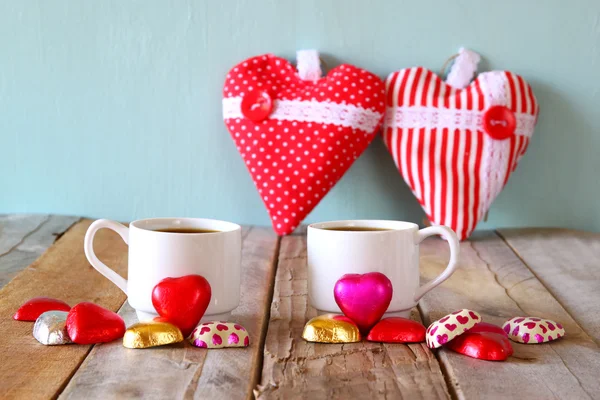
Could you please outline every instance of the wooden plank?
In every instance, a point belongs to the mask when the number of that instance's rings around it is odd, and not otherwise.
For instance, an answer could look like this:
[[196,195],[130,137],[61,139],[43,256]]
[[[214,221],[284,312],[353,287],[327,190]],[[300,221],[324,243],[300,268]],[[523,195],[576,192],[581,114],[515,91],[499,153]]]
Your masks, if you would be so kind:
[[590,336],[600,345],[600,234],[563,229],[551,229],[529,228],[527,229],[501,229],[499,233],[507,243],[527,265],[537,277]]
[[367,342],[348,344],[315,344],[306,342],[300,337],[305,322],[316,315],[316,310],[308,305],[307,295],[306,240],[305,235],[283,237],[282,240],[269,325],[265,347],[265,355],[261,384],[255,392],[257,398],[281,399],[294,398],[327,399],[378,398],[449,398],[449,394],[437,361],[431,352],[422,344],[400,345],[384,345]]
[[[0,332],[2,332],[2,341],[0,345],[0,398],[53,398],[60,392],[89,351],[91,346],[80,345],[58,346],[43,346],[32,337],[32,322],[13,321],[12,316],[21,304],[32,297],[47,296],[58,298],[66,301],[72,305],[82,301],[91,301],[115,311],[119,309],[125,299],[124,294],[114,285],[94,270],[88,263],[83,251],[83,237],[91,221],[85,220],[76,224],[70,229],[36,261],[20,273],[0,291]],[[126,275],[127,247],[117,234],[103,229],[95,238],[95,250],[99,257],[119,273]]]
[[[177,345],[145,350],[125,349],[119,341],[95,347],[67,386],[60,398],[132,398],[157,399],[188,398],[233,399],[250,398],[257,381],[262,359],[263,337],[266,327],[279,238],[269,228],[251,228],[244,232],[241,301],[240,306],[232,313],[231,320],[240,323],[249,331],[251,343],[249,348],[217,350],[207,350],[194,347],[186,341]],[[129,325],[137,321],[134,311],[127,304],[119,311]]]
[[78,221],[78,217],[50,215],[37,215],[19,214],[17,215],[6,215],[0,216],[0,288],[4,287],[18,273],[38,258],[49,247],[71,226]]
[[[425,321],[429,323],[456,309],[467,308],[480,312],[484,321],[501,325],[505,320],[517,316],[537,316],[554,320],[563,324],[567,332],[565,338],[548,344],[529,345],[513,343],[514,355],[505,362],[494,362],[471,359],[446,349],[439,350],[438,356],[446,371],[454,396],[461,399],[498,398],[528,398],[543,399],[550,398],[575,399],[600,398],[600,349],[495,232],[485,232],[474,235],[470,241],[461,243],[460,266],[450,279],[424,297],[419,304]],[[449,255],[447,243],[439,239],[429,239],[421,244],[421,274],[427,281],[436,276],[445,268]]]

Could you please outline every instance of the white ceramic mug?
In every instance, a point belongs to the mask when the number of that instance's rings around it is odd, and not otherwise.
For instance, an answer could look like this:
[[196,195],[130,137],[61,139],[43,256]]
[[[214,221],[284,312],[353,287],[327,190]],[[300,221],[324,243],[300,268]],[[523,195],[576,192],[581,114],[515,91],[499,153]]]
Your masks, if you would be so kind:
[[[411,310],[425,294],[449,278],[456,268],[459,251],[459,241],[454,231],[444,226],[432,226],[420,230],[416,224],[407,222],[378,220],[346,220],[309,224],[307,241],[308,261],[308,293],[310,304],[321,313],[332,312],[341,312],[334,299],[334,287],[337,280],[346,274],[363,274],[371,272],[379,272],[385,274],[393,284],[393,296],[385,316],[394,315],[408,317]],[[419,286],[419,242],[432,235],[440,235],[446,239],[450,247],[450,261],[445,270],[437,277],[423,286]],[[356,227],[378,229],[359,231],[330,230],[330,228]]]
[[[202,320],[227,320],[231,311],[238,306],[240,297],[241,243],[241,227],[233,223],[209,219],[185,218],[154,218],[135,221],[129,224],[129,228],[119,223],[103,219],[95,221],[88,229],[84,241],[84,250],[87,258],[92,266],[121,289],[128,297],[129,304],[135,309],[139,320],[150,319],[158,315],[151,302],[151,294],[154,287],[158,282],[167,277],[178,277],[197,273],[207,279],[211,287],[211,301]],[[99,260],[93,251],[93,240],[95,233],[104,227],[116,231],[129,246],[128,271],[127,281]],[[188,233],[158,232],[165,229],[200,229],[218,231],[209,233]]]

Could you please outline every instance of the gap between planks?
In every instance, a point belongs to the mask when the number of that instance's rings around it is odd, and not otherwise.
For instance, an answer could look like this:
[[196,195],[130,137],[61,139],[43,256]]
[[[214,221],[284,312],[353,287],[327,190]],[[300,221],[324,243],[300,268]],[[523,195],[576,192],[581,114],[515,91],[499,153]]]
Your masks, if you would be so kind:
[[[301,337],[302,329],[306,321],[316,315],[316,310],[308,305],[307,291],[306,244],[304,231],[292,236],[287,236],[282,239],[269,325],[264,351],[265,355],[261,383],[255,391],[255,397],[263,399],[310,398],[314,399],[377,398],[450,398],[445,382],[436,359],[424,343],[404,345],[366,342],[343,344],[319,344],[305,342]],[[419,315],[413,314],[417,320]]]
[[251,400],[255,399],[254,391],[258,386],[261,381],[264,361],[264,353],[265,345],[271,314],[271,305],[273,300],[275,285],[275,281],[279,264],[279,260],[282,237],[278,235],[277,238],[277,242],[275,248],[275,256],[273,262],[272,274],[269,278],[269,285],[270,289],[267,297],[268,301],[265,303],[264,312],[265,317],[262,325],[259,346],[260,351],[258,358],[254,377],[253,377],[247,399]]
[[[33,297],[44,296],[60,298],[70,304],[74,304],[84,301],[92,301],[108,309],[115,310],[123,303],[124,296],[120,290],[90,267],[82,250],[82,239],[91,221],[84,220],[75,224],[40,257],[22,271],[4,287],[0,291],[0,329],[3,333],[3,344],[0,348],[0,357],[3,361],[0,365],[0,372],[4,378],[0,380],[0,392],[4,398],[54,398],[86,356],[91,346],[84,345],[70,346],[42,346],[31,336],[32,322],[13,321],[12,314],[25,301]],[[124,273],[126,264],[126,248],[123,242],[107,232],[99,232],[95,245],[98,256],[106,261],[120,273]],[[44,225],[44,229],[50,225]]]
[[[543,286],[554,299],[562,307],[566,310],[568,309],[561,301],[551,289],[544,282],[538,275],[536,272],[517,251],[498,230],[494,230],[495,235],[505,243],[506,245],[520,261],[530,272],[533,276],[526,279],[528,280],[534,278],[538,280],[541,286]],[[507,295],[512,298],[510,295],[509,290],[520,284],[525,281],[520,281],[515,284],[510,288],[506,289]],[[593,337],[587,333],[584,328],[580,326],[580,327],[588,336]],[[494,275],[497,281],[497,274]],[[519,304],[513,299],[517,305]],[[500,284],[500,282],[497,283]]]
[[[437,350],[437,355],[454,396],[460,399],[471,398],[505,397],[560,398],[600,398],[600,386],[597,377],[600,372],[600,349],[571,316],[501,239],[493,232],[477,232],[469,241],[461,242],[461,257],[460,266],[451,278],[423,298],[419,304],[425,321],[429,323],[456,309],[467,308],[479,311],[485,321],[500,325],[506,320],[519,315],[544,317],[563,323],[567,332],[565,338],[551,343],[530,345],[513,343],[514,355],[505,362],[497,363],[472,359],[457,354],[447,349]],[[421,275],[425,280],[432,279],[444,269],[448,255],[447,245],[439,239],[428,239],[421,246]]]
[[[119,341],[94,346],[61,394],[60,399],[95,397],[193,398],[252,398],[252,391],[260,377],[260,370],[257,366],[262,365],[264,336],[267,328],[267,313],[271,298],[277,258],[279,253],[279,239],[269,229],[245,226],[243,236],[243,265],[242,296],[240,305],[232,314],[232,320],[244,325],[251,334],[251,346],[247,348],[214,351],[195,348],[186,342],[149,350],[124,349]],[[137,321],[135,311],[125,302],[119,311],[128,326]],[[136,371],[144,376],[135,378]],[[136,365],[144,365],[139,370]]]
[[[597,265],[600,254],[600,235],[589,232],[576,231],[559,228],[526,228],[522,229],[504,229],[496,231],[498,235],[544,287],[552,294],[555,299],[579,324],[582,330],[587,333],[600,347],[600,335],[598,331],[600,327],[600,298],[593,299],[593,294],[598,294],[596,283],[600,283],[600,274],[591,269]],[[554,257],[556,252],[560,253],[559,261]],[[577,287],[577,291],[573,290],[569,283]],[[560,242],[564,247],[556,246],[556,242]],[[522,245],[523,240],[527,240],[527,246]]]
[[36,260],[69,229],[81,219],[68,216],[15,214],[0,216],[0,288],[4,286],[21,271]]

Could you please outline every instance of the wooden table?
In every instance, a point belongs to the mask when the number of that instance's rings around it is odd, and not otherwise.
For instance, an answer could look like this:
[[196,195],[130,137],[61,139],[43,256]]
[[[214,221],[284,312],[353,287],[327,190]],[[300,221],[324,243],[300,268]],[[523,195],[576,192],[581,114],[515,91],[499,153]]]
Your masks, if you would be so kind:
[[[303,324],[317,313],[307,304],[306,243],[304,232],[278,239],[269,228],[244,228],[242,298],[231,319],[247,327],[252,338],[249,349],[203,350],[185,343],[148,350],[125,349],[120,341],[99,345],[42,346],[31,336],[32,323],[14,321],[11,316],[23,301],[40,295],[60,298],[72,304],[87,300],[119,312],[129,326],[136,319],[122,292],[92,268],[83,254],[83,236],[91,221],[77,218],[41,215],[0,215],[0,338],[0,399],[72,398],[76,399],[149,398],[272,399],[345,399],[450,398],[577,399],[600,398],[600,234],[557,229],[519,229],[477,233],[472,239],[461,244],[460,268],[448,281],[422,299],[412,316],[426,324],[458,308],[477,309],[486,321],[498,324],[516,315],[539,316],[562,322],[567,332],[566,338],[549,344],[533,345],[513,344],[515,354],[506,362],[489,362],[472,359],[443,349],[432,352],[422,344],[393,345],[364,342],[344,345],[310,344],[301,339]],[[127,247],[116,234],[106,230],[99,232],[95,244],[96,254],[120,273],[126,275]],[[421,272],[423,282],[433,278],[445,267],[448,254],[445,242],[431,238],[421,245]]]

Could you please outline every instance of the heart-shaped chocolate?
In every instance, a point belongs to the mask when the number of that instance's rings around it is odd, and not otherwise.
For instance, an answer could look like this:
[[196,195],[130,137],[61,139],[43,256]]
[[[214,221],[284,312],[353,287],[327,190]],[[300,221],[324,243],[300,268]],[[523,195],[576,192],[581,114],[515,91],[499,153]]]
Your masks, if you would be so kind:
[[88,302],[83,302],[74,306],[69,312],[66,321],[67,330],[70,338],[74,343],[81,344],[88,344],[103,343],[112,341],[122,337],[126,331],[124,320],[117,314],[98,305]]
[[381,320],[371,329],[367,337],[368,341],[388,343],[416,343],[425,341],[426,329],[421,323],[408,319],[400,317],[389,317]]
[[232,322],[218,321],[213,321],[200,324],[194,329],[188,341],[196,347],[212,349],[210,348],[240,347],[247,347],[250,343],[249,335],[245,328],[238,324]]
[[449,348],[454,351],[470,357],[484,360],[501,361],[505,360],[513,354],[512,346],[507,337],[498,333],[481,331],[475,332],[468,331],[448,342],[445,347]]
[[562,325],[551,320],[534,317],[515,317],[505,322],[503,326],[504,331],[512,341],[528,344],[533,344],[544,343],[558,339],[565,336],[565,330]]
[[499,326],[490,323],[484,322],[480,322],[478,323],[468,330],[469,333],[477,333],[484,332],[495,333],[501,335],[505,337],[508,337],[507,333]]
[[453,340],[457,337],[468,331],[481,322],[481,317],[477,312],[467,309],[461,309],[445,316],[439,320],[435,321],[427,328],[426,335],[426,343],[429,348],[437,348]]
[[[223,90],[223,116],[227,127],[246,165],[271,218],[274,230],[281,235],[290,234],[338,181],[372,141],[382,121],[384,110],[384,85],[380,78],[365,70],[346,64],[333,68],[325,77],[318,79],[320,72],[317,56],[313,54],[318,73],[302,77],[287,60],[268,54],[244,60],[228,72]],[[299,53],[298,68],[304,62]]]
[[311,319],[305,325],[302,336],[304,340],[309,342],[326,343],[352,343],[361,341],[361,335],[358,326],[349,318],[343,315],[331,314],[324,314]]
[[48,345],[61,345],[71,343],[66,327],[66,320],[68,313],[64,311],[47,311],[40,315],[36,321],[33,328],[33,335],[41,344]]
[[334,297],[337,304],[346,316],[356,323],[362,334],[367,334],[372,327],[379,321],[386,311],[391,301],[393,293],[393,289],[391,281],[383,274],[378,272],[363,274],[347,274],[341,277],[336,283],[334,287]]
[[429,220],[436,225],[446,225],[453,229],[461,240],[467,238],[487,211],[508,180],[527,148],[536,123],[539,110],[537,101],[530,87],[521,76],[505,71],[496,71],[479,74],[476,79],[463,89],[450,86],[433,72],[421,67],[400,70],[389,75],[386,82],[386,96],[387,106],[383,132],[384,141],[403,177],[420,203]]
[[152,294],[152,303],[158,314],[162,317],[161,321],[167,321],[179,327],[184,337],[188,336],[196,326],[204,314],[210,302],[211,296],[211,289],[210,285],[206,279],[199,275],[188,275],[183,277],[173,278],[166,278],[160,281],[154,288]]
[[17,311],[12,318],[21,321],[36,321],[40,315],[48,311],[63,311],[68,312],[71,308],[68,304],[63,301],[47,297],[36,297],[25,302]]
[[179,328],[173,324],[167,322],[151,321],[145,321],[136,323],[129,327],[126,331],[123,338],[123,346],[127,348],[136,349],[155,347],[181,342],[184,338]]

